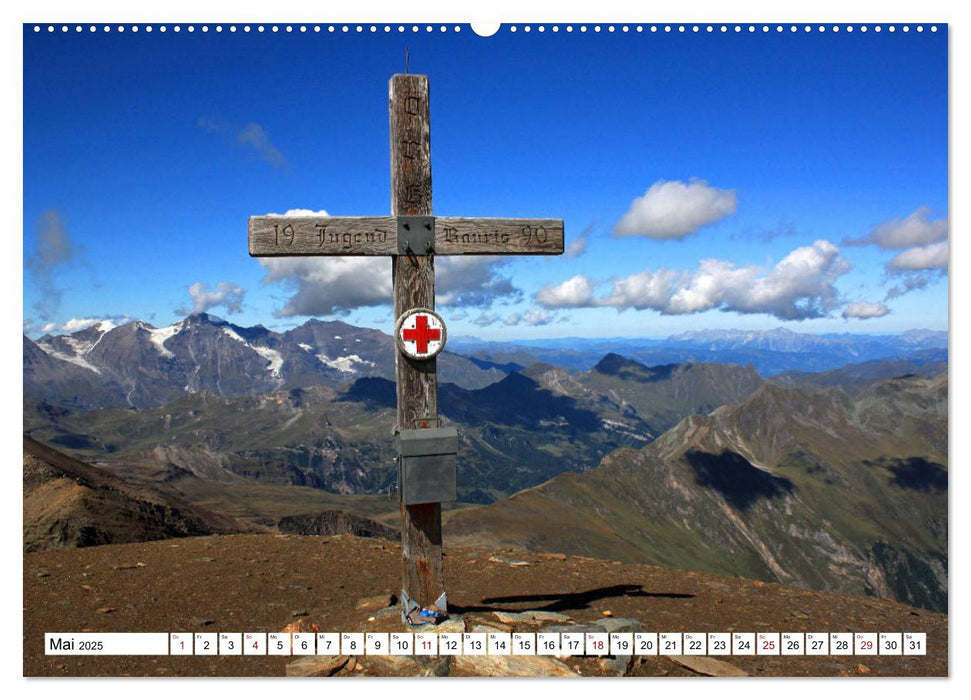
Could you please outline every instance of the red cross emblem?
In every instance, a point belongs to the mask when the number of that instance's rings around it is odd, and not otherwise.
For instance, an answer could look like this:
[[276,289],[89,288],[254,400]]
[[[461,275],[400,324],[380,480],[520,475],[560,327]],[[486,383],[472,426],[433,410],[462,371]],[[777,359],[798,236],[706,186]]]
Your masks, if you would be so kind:
[[429,359],[437,355],[444,347],[446,336],[446,330],[444,322],[438,314],[428,309],[419,308],[410,310],[401,315],[396,325],[396,344],[405,355],[414,359]]

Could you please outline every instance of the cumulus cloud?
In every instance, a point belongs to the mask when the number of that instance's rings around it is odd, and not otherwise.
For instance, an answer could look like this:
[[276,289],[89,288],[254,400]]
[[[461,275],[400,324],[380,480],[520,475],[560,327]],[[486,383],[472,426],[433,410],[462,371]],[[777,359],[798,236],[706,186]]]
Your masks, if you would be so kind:
[[59,307],[63,293],[56,281],[58,272],[81,256],[81,248],[73,241],[62,214],[54,209],[42,212],[37,222],[35,240],[35,252],[24,262],[36,285],[41,296],[33,306],[43,320],[49,320]]
[[40,324],[32,320],[25,320],[23,324],[24,333],[29,334],[70,334],[100,324],[105,331],[128,322],[132,319],[125,315],[106,315],[101,317],[72,318],[63,323],[51,322]]
[[744,313],[765,313],[783,320],[799,320],[824,316],[839,305],[839,295],[835,287],[836,280],[852,268],[839,254],[839,249],[829,241],[819,240],[812,245],[795,249],[769,271],[756,266],[740,267],[728,260],[703,259],[695,271],[649,270],[614,280],[609,294],[595,297],[595,283],[582,275],[578,275],[560,284],[545,287],[536,294],[536,302],[547,308],[612,307],[619,309],[651,309],[667,315],[689,314],[714,309]]
[[278,258],[260,258],[259,262],[267,269],[263,280],[264,284],[281,283],[292,292],[282,308],[275,312],[276,317],[305,316],[327,316],[337,314],[345,314],[353,309],[390,303],[392,299],[391,259],[383,257],[282,257]]
[[874,245],[886,251],[898,251],[884,267],[888,277],[899,281],[888,290],[884,300],[890,300],[927,286],[934,277],[946,275],[948,271],[949,256],[948,233],[948,220],[945,216],[932,220],[930,207],[920,207],[908,216],[891,220],[876,226],[863,238],[844,240],[846,245]]
[[926,246],[946,239],[948,234],[948,222],[947,218],[930,219],[931,209],[927,207],[921,207],[903,219],[897,218],[876,226],[863,238],[844,240],[843,245],[876,245],[885,250],[896,250]]
[[515,312],[506,317],[503,321],[504,325],[511,326],[523,325],[532,326],[541,326],[548,325],[556,319],[555,315],[548,310],[536,307],[534,307],[524,312]]
[[897,254],[887,265],[888,272],[930,271],[947,271],[949,258],[948,241],[944,240],[929,245],[914,247]]
[[318,216],[323,217],[330,216],[326,210],[315,210],[299,208],[294,209],[290,209],[284,212],[284,214],[270,213],[266,214],[267,217],[278,216],[307,217],[313,217]]
[[493,325],[501,320],[499,314],[493,312],[491,313],[482,313],[476,318],[472,320],[472,323],[480,327],[485,327]]
[[443,306],[462,307],[487,307],[497,300],[516,301],[522,298],[522,292],[515,286],[510,278],[501,274],[500,268],[508,264],[510,259],[500,256],[445,256],[435,258],[437,303]]
[[[262,282],[266,284],[280,283],[292,292],[283,307],[275,312],[276,317],[307,316],[327,316],[346,313],[358,308],[390,303],[393,294],[390,259],[382,257],[281,257],[277,258],[258,258],[259,263],[267,270]],[[270,213],[266,216],[329,216],[328,211],[297,208],[287,210],[282,214]]]
[[593,305],[594,283],[583,275],[577,275],[557,285],[547,285],[536,293],[536,302],[548,308],[571,308],[584,307]]
[[842,313],[842,318],[847,319],[853,318],[862,319],[878,318],[889,314],[889,309],[885,304],[877,302],[875,303],[861,301],[849,303]]
[[735,213],[737,206],[737,198],[734,190],[719,189],[708,185],[705,181],[693,178],[687,183],[679,181],[659,181],[653,184],[643,196],[634,199],[629,209],[615,225],[614,232],[616,236],[644,236],[656,239],[680,239],[694,233],[702,227],[711,224]]
[[205,312],[216,307],[224,307],[228,314],[240,312],[246,291],[242,287],[225,281],[220,281],[214,289],[210,290],[207,285],[201,282],[196,282],[189,286],[189,294],[191,298],[191,305],[178,309],[175,313],[182,315],[186,315]]
[[261,125],[251,122],[242,127],[228,122],[200,118],[197,123],[198,127],[211,133],[229,134],[233,136],[237,144],[251,151],[262,160],[274,167],[283,169],[290,167],[284,155],[270,141],[268,133]]

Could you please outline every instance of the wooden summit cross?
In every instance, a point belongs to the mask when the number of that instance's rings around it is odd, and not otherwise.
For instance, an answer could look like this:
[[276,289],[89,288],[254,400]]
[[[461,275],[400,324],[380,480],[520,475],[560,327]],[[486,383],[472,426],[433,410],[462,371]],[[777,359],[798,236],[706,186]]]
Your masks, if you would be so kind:
[[[437,459],[451,453],[451,491],[454,495],[456,438],[441,435],[451,429],[439,429],[435,354],[446,344],[445,323],[434,312],[434,256],[439,255],[488,255],[561,254],[565,248],[562,219],[525,219],[433,217],[430,157],[429,94],[428,76],[400,74],[392,76],[389,86],[391,165],[391,217],[250,217],[249,222],[249,253],[255,257],[296,256],[392,255],[392,266],[396,344],[397,424],[395,433],[399,433],[399,492],[401,499],[402,575],[402,616],[417,623],[422,609],[447,613],[442,551],[441,502],[425,502],[407,492],[436,493],[437,481],[448,481],[448,460]],[[403,455],[424,455],[425,471],[412,472],[411,483],[404,485]]]

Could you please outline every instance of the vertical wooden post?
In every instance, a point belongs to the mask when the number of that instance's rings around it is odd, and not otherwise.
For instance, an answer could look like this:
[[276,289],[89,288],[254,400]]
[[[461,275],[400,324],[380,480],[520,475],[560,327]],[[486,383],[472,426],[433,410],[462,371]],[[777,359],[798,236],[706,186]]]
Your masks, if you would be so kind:
[[[391,155],[391,216],[432,216],[429,101],[429,87],[427,75],[398,75],[391,77],[389,88]],[[445,608],[445,588],[442,549],[441,503],[407,505],[400,505],[403,567],[402,584],[403,600],[415,601],[420,607]],[[436,359],[417,361],[396,352],[397,423],[399,429],[438,428]],[[408,255],[393,256],[394,315],[396,319],[408,309],[419,307],[434,309],[434,259],[432,255]]]

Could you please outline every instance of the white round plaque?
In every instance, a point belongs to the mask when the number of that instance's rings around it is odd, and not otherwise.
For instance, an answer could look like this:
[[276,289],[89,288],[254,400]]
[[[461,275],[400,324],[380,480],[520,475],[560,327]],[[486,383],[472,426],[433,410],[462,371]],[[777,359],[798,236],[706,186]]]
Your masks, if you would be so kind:
[[402,314],[396,322],[395,331],[395,340],[400,351],[409,358],[420,360],[431,359],[441,352],[446,342],[446,327],[442,318],[435,312],[426,308],[413,308]]

